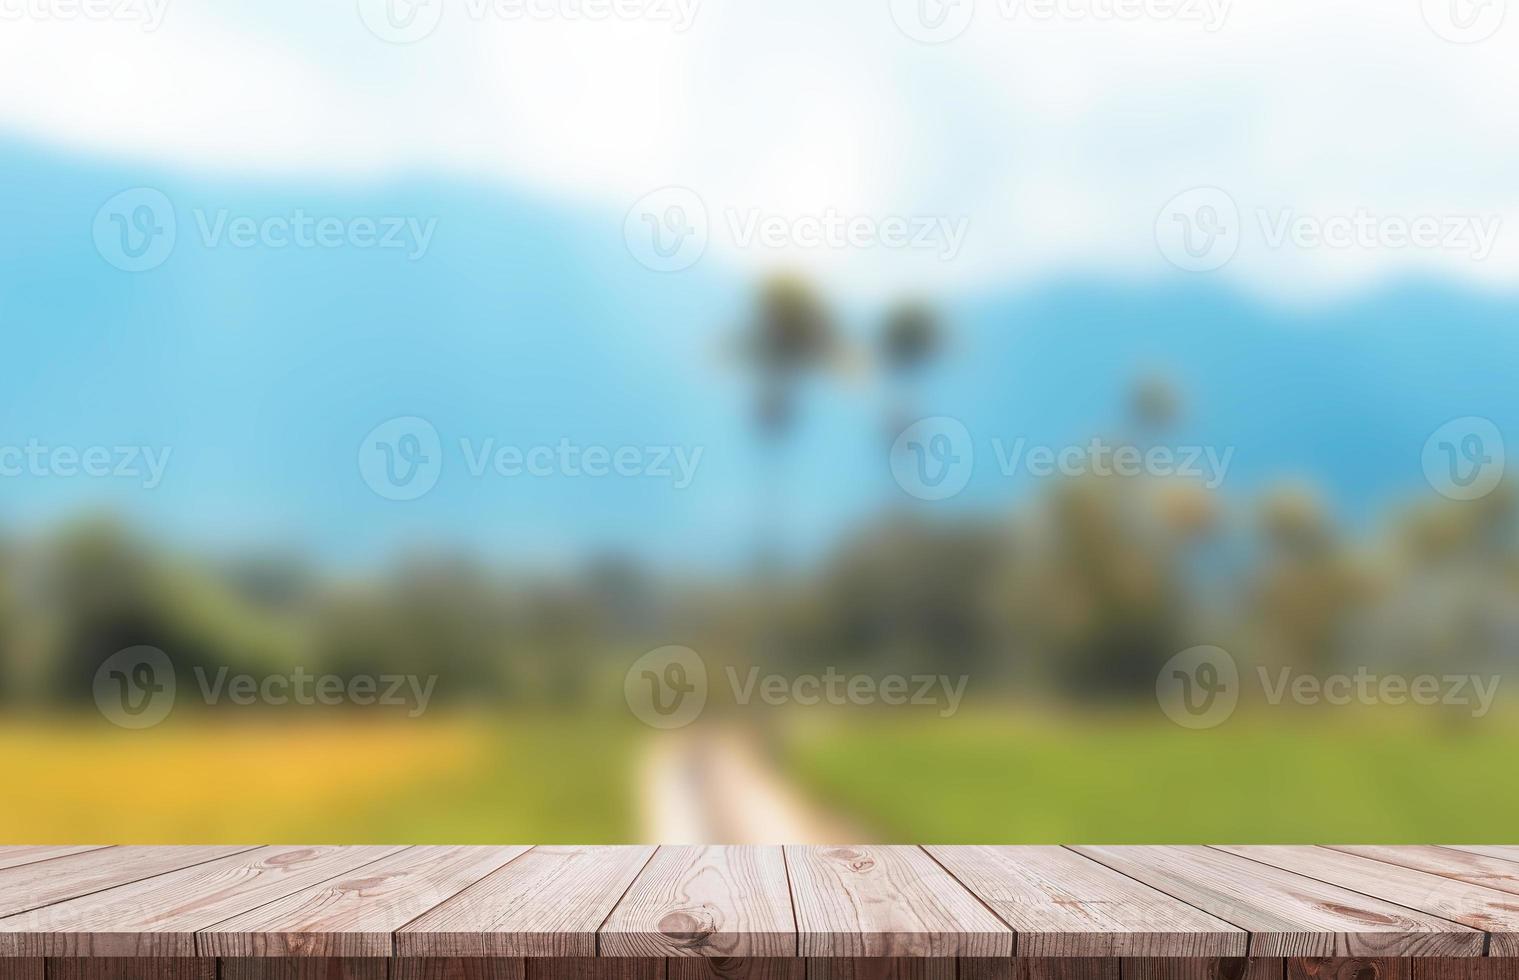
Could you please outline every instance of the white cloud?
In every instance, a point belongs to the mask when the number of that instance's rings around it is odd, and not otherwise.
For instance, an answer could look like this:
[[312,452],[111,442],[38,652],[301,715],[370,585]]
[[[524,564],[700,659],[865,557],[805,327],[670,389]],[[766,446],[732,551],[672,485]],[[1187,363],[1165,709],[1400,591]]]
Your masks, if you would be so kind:
[[[484,0],[448,0],[432,36],[406,46],[382,43],[366,30],[351,0],[272,0],[257,12],[172,0],[157,31],[123,20],[60,19],[56,5],[91,0],[0,0],[0,128],[74,148],[201,168],[365,176],[418,168],[502,181],[526,191],[601,205],[616,229],[630,204],[651,189],[677,183],[698,191],[712,216],[711,261],[812,264],[865,292],[962,286],[1088,271],[1139,277],[1172,272],[1153,240],[1157,214],[1178,192],[1201,185],[1226,189],[1242,214],[1238,255],[1213,275],[1237,278],[1273,294],[1309,295],[1415,271],[1507,286],[1519,268],[1519,131],[1504,123],[1519,98],[1519,17],[1472,45],[1445,40],[1468,16],[1480,33],[1505,0],[1469,6],[1471,0],[1233,0],[1028,0],[1009,18],[1011,0],[977,0],[965,31],[944,45],[921,45],[897,29],[887,0],[702,0],[688,29],[650,18],[588,20],[586,3],[676,12],[675,0],[493,0],[509,11],[551,4],[578,17],[471,16]],[[784,255],[733,246],[724,215],[817,216],[830,209],[846,215],[969,218],[967,241],[952,263],[909,249],[801,249]],[[1321,223],[1362,211],[1395,219],[1472,214],[1503,219],[1492,256],[1475,262],[1467,252],[1410,247],[1268,248],[1256,211],[1286,209]],[[112,6],[150,0],[94,0]]]

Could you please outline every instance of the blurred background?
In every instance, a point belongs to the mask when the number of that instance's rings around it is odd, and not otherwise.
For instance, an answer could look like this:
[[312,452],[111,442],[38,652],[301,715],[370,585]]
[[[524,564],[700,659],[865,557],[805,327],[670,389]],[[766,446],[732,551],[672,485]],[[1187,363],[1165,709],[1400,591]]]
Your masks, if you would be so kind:
[[98,5],[28,0],[0,20],[0,759],[0,839],[9,842],[1097,842],[1480,841],[1511,837],[1519,795],[1503,777],[1519,731],[1508,675],[1519,660],[1519,545],[1504,437],[1518,430],[1518,27],[1502,0],[1111,2],[809,0],[360,0],[116,0]]

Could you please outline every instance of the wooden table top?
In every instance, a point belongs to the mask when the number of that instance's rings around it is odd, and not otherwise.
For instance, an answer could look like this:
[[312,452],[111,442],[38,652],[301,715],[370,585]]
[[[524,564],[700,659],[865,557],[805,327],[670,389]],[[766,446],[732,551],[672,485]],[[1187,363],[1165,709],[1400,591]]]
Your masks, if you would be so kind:
[[607,846],[68,846],[0,847],[0,957],[1130,957],[1519,957],[1519,846]]

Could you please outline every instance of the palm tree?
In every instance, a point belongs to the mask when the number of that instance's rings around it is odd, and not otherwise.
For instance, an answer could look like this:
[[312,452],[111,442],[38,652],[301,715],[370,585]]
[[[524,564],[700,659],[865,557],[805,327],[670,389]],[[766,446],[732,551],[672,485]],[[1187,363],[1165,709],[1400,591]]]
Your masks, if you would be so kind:
[[880,354],[895,391],[888,421],[888,440],[892,442],[911,423],[913,410],[909,390],[913,381],[923,368],[939,351],[942,345],[942,329],[937,316],[925,303],[909,301],[899,304],[887,313],[880,337]]
[[835,321],[814,289],[799,277],[787,275],[772,278],[761,285],[753,317],[741,335],[739,348],[744,365],[756,378],[755,426],[766,458],[761,487],[756,552],[757,564],[762,572],[771,572],[778,563],[780,535],[784,524],[780,495],[780,449],[782,441],[794,430],[797,389],[806,374],[837,359],[840,351]]

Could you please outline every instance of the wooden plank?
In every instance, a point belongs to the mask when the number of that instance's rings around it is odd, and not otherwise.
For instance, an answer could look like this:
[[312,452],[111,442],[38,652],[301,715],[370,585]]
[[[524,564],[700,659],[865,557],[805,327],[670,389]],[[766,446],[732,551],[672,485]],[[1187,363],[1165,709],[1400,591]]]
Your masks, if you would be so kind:
[[44,980],[45,973],[44,960],[40,958],[0,958],[0,980]]
[[959,980],[1120,980],[1120,960],[1116,958],[1067,957],[1049,958],[1021,958],[1015,959],[964,958],[959,961]]
[[1412,961],[1410,970],[1412,980],[1519,980],[1519,959],[1507,958],[1423,958]]
[[1484,931],[1491,935],[1490,954],[1496,956],[1519,956],[1519,905],[1511,895],[1468,883],[1335,850],[1310,846],[1228,846],[1219,848],[1270,865],[1366,894]]
[[956,980],[956,961],[952,959],[933,959],[918,957],[876,957],[872,958],[806,958],[806,980]]
[[715,957],[676,957],[667,961],[667,980],[806,980],[806,960],[794,957],[772,958],[745,957],[744,958]]
[[414,958],[392,960],[389,980],[525,980],[524,960],[520,958]]
[[1204,846],[1078,846],[1075,850],[1251,932],[1251,954],[1266,956],[1482,956],[1485,938],[1477,930]]
[[1012,956],[1014,933],[921,849],[907,846],[789,846],[785,848],[799,935],[799,953],[804,956],[874,957],[878,956],[981,957]]
[[49,980],[217,980],[217,963],[212,959],[136,957],[132,958],[50,959],[46,960],[46,975]]
[[1411,980],[1409,969],[1410,960],[1394,958],[1288,958],[1287,963],[1287,980]]
[[419,846],[386,856],[349,874],[289,893],[268,904],[209,926],[196,937],[200,954],[232,957],[269,956],[365,957],[393,955],[395,930],[453,897],[527,851],[528,847]]
[[1243,930],[1065,848],[1029,846],[932,846],[924,848],[949,872],[1016,931],[1016,952],[1019,957],[1069,957],[1158,956],[1191,957],[1244,956],[1249,938]]
[[599,935],[600,956],[788,957],[797,954],[797,938],[783,850],[775,846],[673,846],[660,848],[614,909]]
[[73,899],[0,920],[0,956],[195,957],[196,931],[305,887],[326,880],[399,850],[395,847],[284,847],[258,848]]
[[253,849],[253,845],[233,846],[183,846],[161,847],[125,846],[90,851],[11,868],[0,872],[0,916],[11,915]]
[[28,846],[8,846],[0,847],[0,870],[84,852],[104,849],[104,845],[82,845],[42,846],[30,845]]
[[390,961],[382,958],[351,959],[301,958],[236,958],[217,961],[221,966],[220,980],[387,980]]
[[597,931],[655,850],[648,846],[581,847],[555,846],[534,848],[395,933],[396,955],[410,957],[528,956],[591,957],[597,954]]
[[1285,980],[1285,960],[1281,958],[1253,957],[1181,958],[1152,957],[1148,958],[1125,958],[1121,960],[1120,973],[1123,980]]
[[1450,849],[1486,856],[1498,860],[1519,861],[1519,845],[1445,845]]
[[645,958],[593,958],[589,957],[561,958],[530,958],[525,961],[526,980],[665,980],[665,960]]
[[1519,894],[1519,855],[1513,860],[1485,855],[1478,851],[1432,845],[1398,846],[1361,846],[1331,845],[1330,849],[1430,873],[1501,891]]

